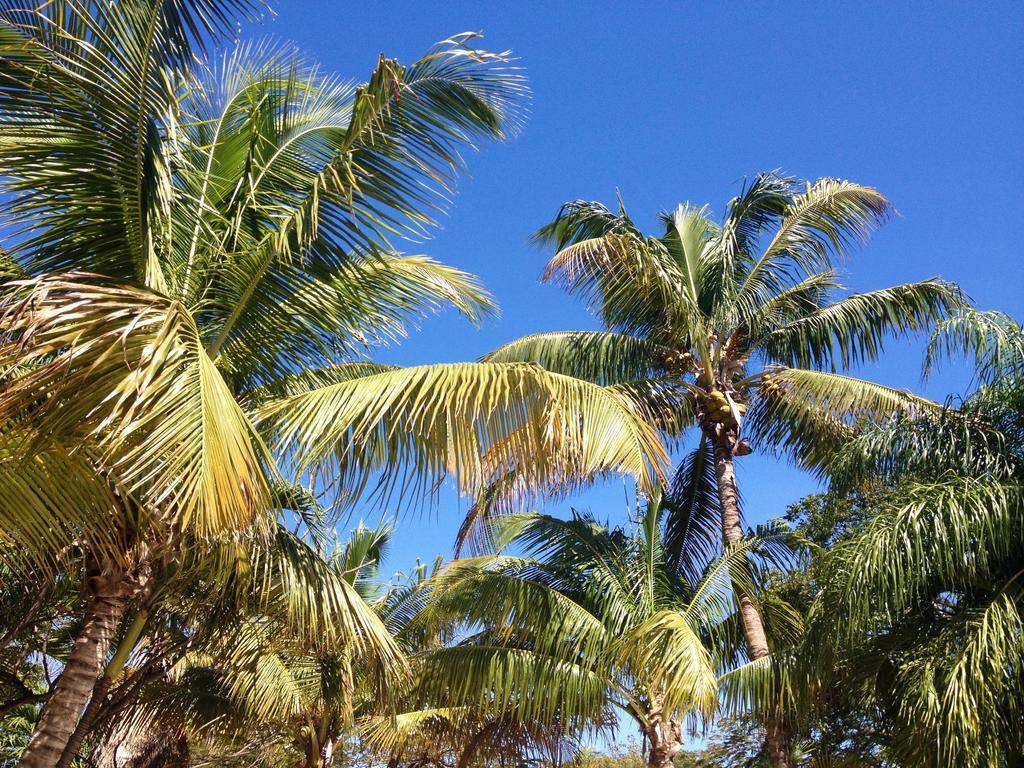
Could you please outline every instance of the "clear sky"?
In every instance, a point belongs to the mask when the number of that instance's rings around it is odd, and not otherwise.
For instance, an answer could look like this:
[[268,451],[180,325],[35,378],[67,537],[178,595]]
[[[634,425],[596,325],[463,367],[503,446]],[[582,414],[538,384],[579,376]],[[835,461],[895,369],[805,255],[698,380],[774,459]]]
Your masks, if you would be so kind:
[[[874,186],[891,198],[901,214],[848,263],[847,285],[858,291],[939,275],[959,283],[979,305],[1023,317],[1020,233],[1024,224],[1024,2],[589,2],[476,2],[281,0],[275,18],[245,33],[289,39],[341,75],[365,79],[380,52],[411,62],[436,41],[465,30],[482,31],[491,50],[513,49],[529,77],[534,95],[525,131],[509,144],[488,146],[474,156],[451,213],[431,241],[409,247],[480,275],[499,301],[504,315],[477,331],[452,313],[429,321],[403,345],[380,354],[380,359],[405,364],[468,360],[518,336],[539,331],[597,327],[579,304],[537,281],[548,254],[529,246],[526,238],[567,200],[585,197],[612,204],[618,187],[632,215],[653,229],[656,212],[687,200],[722,210],[747,176],[775,167],[804,178],[835,176]],[[738,462],[749,523],[782,514],[787,503],[816,488],[813,478],[757,454]],[[418,556],[448,555],[461,511],[447,504],[432,515],[403,519],[388,567],[402,569]],[[921,343],[894,343],[884,361],[858,371],[886,384],[911,388],[940,399],[967,386],[963,371],[951,370],[922,387],[920,380]],[[615,521],[625,521],[622,483],[589,493],[576,504]]]

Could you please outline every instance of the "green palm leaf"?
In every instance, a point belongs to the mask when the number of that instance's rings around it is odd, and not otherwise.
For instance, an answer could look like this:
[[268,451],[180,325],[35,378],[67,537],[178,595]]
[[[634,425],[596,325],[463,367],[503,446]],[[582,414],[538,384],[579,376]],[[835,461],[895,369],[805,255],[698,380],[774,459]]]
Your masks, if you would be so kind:
[[604,385],[621,383],[650,377],[660,371],[667,351],[644,339],[610,332],[565,331],[530,335],[511,342],[484,356],[481,361],[502,363],[519,362],[534,362],[552,372],[576,377]]
[[662,500],[664,514],[666,561],[684,575],[690,583],[696,583],[700,575],[719,549],[720,514],[713,452],[709,441],[702,438],[699,446],[679,463],[671,487]]
[[980,377],[985,381],[994,381],[1001,376],[1018,378],[1024,371],[1024,329],[1010,317],[998,312],[983,312],[967,308],[936,326],[926,353],[924,372],[926,377],[935,369],[943,356],[962,355],[973,356],[973,361]]
[[[761,293],[786,282],[788,270],[794,267],[808,273],[831,267],[833,255],[842,255],[851,244],[866,241],[872,231],[888,219],[893,209],[887,199],[875,190],[843,180],[822,179],[807,185],[805,191],[793,195],[785,209],[775,233],[762,254],[746,273],[738,292],[740,298]],[[788,181],[795,187],[794,180]]]
[[940,413],[943,406],[908,392],[839,374],[795,368],[770,369],[770,376],[781,388],[762,399],[745,423],[745,427],[752,440],[791,454],[797,461],[811,468],[823,468],[835,459],[840,448],[855,437],[857,426],[867,423],[882,423],[893,417]]
[[928,328],[963,305],[959,289],[947,283],[934,279],[855,295],[813,310],[772,330],[764,341],[765,352],[772,358],[784,364],[800,367],[831,367],[834,371],[837,360],[843,368],[877,359],[885,338]]
[[0,562],[16,573],[55,576],[74,567],[75,543],[81,542],[108,556],[121,560],[122,541],[117,525],[111,525],[110,512],[122,503],[115,490],[97,471],[84,452],[70,453],[58,445],[39,446],[32,456],[25,456],[24,447],[34,436],[5,429],[0,437]]

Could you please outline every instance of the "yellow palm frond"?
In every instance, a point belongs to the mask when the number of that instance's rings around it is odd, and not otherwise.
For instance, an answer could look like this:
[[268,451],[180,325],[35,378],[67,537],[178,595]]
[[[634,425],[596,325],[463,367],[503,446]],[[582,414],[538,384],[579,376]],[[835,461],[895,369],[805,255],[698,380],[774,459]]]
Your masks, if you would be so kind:
[[243,529],[268,520],[269,491],[264,466],[266,455],[253,428],[204,351],[194,320],[180,303],[146,291],[114,284],[98,276],[72,273],[50,275],[16,284],[17,291],[0,309],[0,370],[29,365],[7,381],[0,407],[0,422],[22,417],[50,441],[88,451],[99,471],[117,481],[151,517],[166,525],[179,525],[203,537]]
[[898,414],[913,416],[926,413],[939,413],[942,409],[942,405],[909,392],[841,374],[796,368],[783,368],[771,371],[771,376],[790,391],[792,397],[814,404],[816,408],[835,417],[854,422],[864,419],[883,420],[887,417]]
[[369,746],[387,753],[400,753],[409,743],[416,743],[440,730],[456,730],[461,723],[472,718],[474,710],[470,707],[438,707],[403,712],[393,715],[377,715],[361,718],[357,724],[361,735]]
[[380,490],[405,489],[428,490],[445,477],[453,476],[460,491],[476,495],[510,469],[523,474],[534,487],[556,487],[609,472],[634,476],[641,490],[649,491],[667,463],[666,452],[653,428],[643,421],[626,398],[612,390],[526,364],[473,363],[424,366],[388,371],[331,385],[270,403],[260,413],[261,424],[275,439],[276,448],[301,473],[316,467],[333,473],[349,492],[362,490],[374,473],[382,473]]
[[396,679],[405,675],[407,671],[405,659],[383,622],[352,585],[305,543],[279,527],[273,546],[253,559],[253,576],[255,581],[254,590],[261,596],[259,610],[281,619],[297,638],[308,645],[337,650],[342,648],[362,655],[367,662],[379,666],[381,677]]
[[778,386],[761,399],[744,426],[752,441],[792,455],[797,461],[810,468],[820,469],[835,459],[839,448],[854,437],[858,428],[865,423],[880,423],[894,416],[914,416],[942,411],[942,405],[908,392],[841,374],[796,368],[769,368],[768,377]]
[[102,478],[82,452],[70,453],[54,445],[37,445],[37,450],[28,456],[24,449],[29,436],[8,430],[0,434],[0,562],[17,573],[29,573],[37,577],[42,573],[55,573],[70,566],[63,559],[73,552],[72,543],[87,544],[91,551],[114,555],[122,549],[119,526],[112,523],[112,511],[118,509],[121,502],[111,484]]

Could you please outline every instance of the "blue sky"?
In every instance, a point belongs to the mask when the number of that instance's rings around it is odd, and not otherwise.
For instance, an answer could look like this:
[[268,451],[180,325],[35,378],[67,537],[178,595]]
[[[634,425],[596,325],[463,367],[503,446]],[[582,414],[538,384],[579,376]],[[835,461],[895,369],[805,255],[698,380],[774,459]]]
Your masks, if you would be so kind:
[[[1024,86],[1024,4],[1017,2],[633,3],[611,2],[348,2],[283,0],[275,18],[247,32],[292,40],[331,70],[356,79],[366,78],[380,51],[411,62],[436,41],[465,30],[482,31],[491,50],[513,49],[529,77],[534,95],[524,132],[508,144],[487,146],[474,156],[451,213],[429,242],[408,246],[480,275],[501,304],[503,316],[477,331],[452,313],[429,321],[405,343],[378,356],[402,364],[470,360],[515,337],[539,331],[597,327],[581,306],[537,280],[548,254],[528,245],[528,234],[551,217],[562,202],[582,197],[613,203],[617,187],[634,217],[652,227],[656,212],[687,200],[722,210],[747,175],[774,167],[804,178],[836,176],[875,186],[892,199],[901,214],[848,263],[847,285],[858,291],[937,275],[958,282],[979,305],[1023,317],[1020,235],[1024,216]],[[749,523],[783,513],[786,504],[815,489],[814,479],[768,457],[754,455],[739,462]],[[400,570],[417,558],[449,553],[461,511],[447,503],[434,513],[404,518],[387,568]],[[893,343],[884,361],[857,371],[887,384],[915,389],[936,398],[966,389],[966,373],[954,368],[921,387],[919,342]],[[623,523],[624,487],[614,483],[585,495],[576,505]]]

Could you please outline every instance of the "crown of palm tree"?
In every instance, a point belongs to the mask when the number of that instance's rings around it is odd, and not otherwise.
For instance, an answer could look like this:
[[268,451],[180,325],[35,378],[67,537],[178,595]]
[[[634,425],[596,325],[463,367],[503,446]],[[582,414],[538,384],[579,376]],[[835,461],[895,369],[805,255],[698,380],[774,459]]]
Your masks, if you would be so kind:
[[698,427],[703,436],[697,448],[680,465],[668,501],[677,512],[669,520],[669,546],[675,560],[701,548],[702,531],[716,525],[713,440],[724,433],[742,455],[749,444],[790,454],[807,467],[823,468],[860,421],[916,412],[936,406],[908,393],[841,374],[836,370],[878,358],[885,338],[922,330],[963,304],[957,287],[936,279],[844,296],[837,266],[851,245],[865,240],[892,213],[890,204],[878,191],[845,181],[826,179],[804,184],[774,173],[762,173],[730,202],[721,224],[713,220],[708,209],[684,205],[660,217],[664,229],[658,237],[644,235],[622,207],[613,212],[599,203],[579,201],[566,204],[552,223],[537,231],[536,240],[557,247],[543,277],[586,301],[606,327],[606,331],[541,333],[516,340],[485,356],[487,362],[531,361],[555,372],[628,390],[638,403],[638,410],[669,439],[679,439],[688,427]]
[[[582,386],[525,366],[442,366],[404,371],[366,364],[361,356],[370,344],[402,335],[408,321],[450,304],[477,321],[494,307],[473,277],[424,257],[395,255],[388,238],[423,228],[461,167],[460,149],[479,137],[500,138],[515,127],[523,83],[506,56],[473,49],[469,34],[446,41],[409,68],[382,57],[367,83],[356,86],[325,75],[291,51],[261,46],[242,47],[210,72],[190,69],[163,48],[193,42],[189,32],[228,10],[139,2],[95,9],[53,3],[34,13],[8,13],[3,19],[4,39],[12,56],[5,60],[4,148],[9,223],[32,221],[7,253],[26,273],[43,275],[9,300],[4,323],[8,367],[56,353],[65,365],[91,371],[89,354],[113,353],[119,339],[117,325],[146,351],[145,333],[160,334],[160,311],[187,325],[196,370],[193,406],[143,390],[161,383],[125,361],[123,382],[114,381],[116,365],[95,390],[120,388],[121,425],[138,433],[140,420],[170,442],[189,432],[198,450],[217,446],[217,424],[199,415],[238,407],[215,402],[214,393],[261,406],[258,414],[300,473],[325,456],[344,466],[346,480],[358,485],[378,469],[387,483],[413,473],[428,487],[451,471],[463,470],[466,490],[477,486],[518,451],[533,456],[538,479],[622,470],[646,476],[665,457],[653,433],[635,419],[620,394]],[[236,474],[241,467],[254,468],[253,456],[233,457],[230,450],[251,451],[235,438],[222,456],[192,454],[182,461],[211,470],[220,458],[234,459],[215,471],[232,472],[252,508],[260,506],[259,482]],[[89,301],[89,318],[48,330],[55,342],[24,332],[40,312],[58,324],[61,307]],[[70,351],[58,342],[105,333],[109,341]],[[11,386],[47,387],[49,368]],[[123,48],[148,45],[161,55],[131,57]],[[78,273],[54,276],[68,267],[102,273],[109,281]],[[147,362],[174,371],[166,350]],[[145,306],[152,319],[147,326],[128,319]],[[131,465],[160,494],[161,479]],[[84,403],[62,419],[95,414]],[[209,494],[209,487],[187,480],[191,492]],[[143,464],[153,451],[138,449],[135,458]],[[45,93],[33,86],[42,78],[52,85]],[[143,418],[137,410],[143,400],[153,410]],[[101,416],[97,430],[117,426]]]

